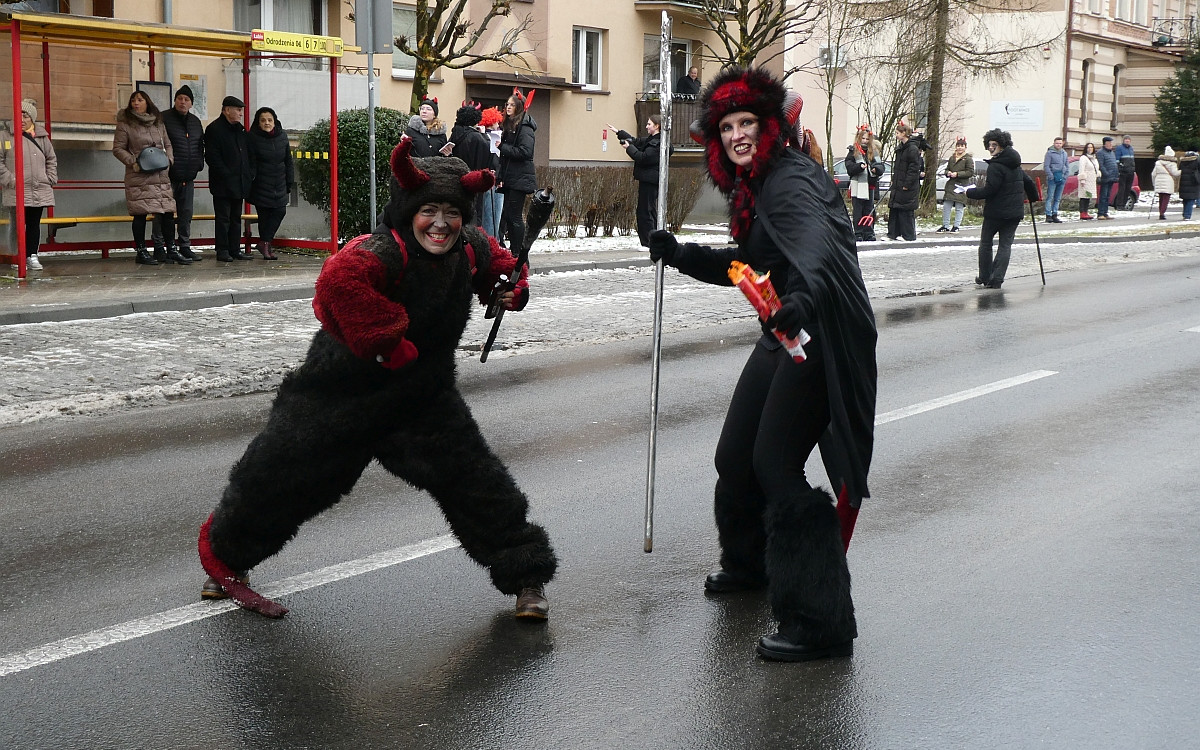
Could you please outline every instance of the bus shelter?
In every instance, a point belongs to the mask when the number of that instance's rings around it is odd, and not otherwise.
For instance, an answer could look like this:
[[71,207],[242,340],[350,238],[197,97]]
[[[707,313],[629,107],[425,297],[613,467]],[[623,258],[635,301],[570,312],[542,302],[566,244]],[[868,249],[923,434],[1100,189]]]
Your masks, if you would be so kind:
[[[251,102],[251,61],[256,59],[329,58],[330,148],[328,155],[330,186],[330,236],[329,240],[278,239],[279,245],[338,251],[338,157],[337,144],[338,60],[344,52],[358,50],[335,37],[322,37],[266,31],[240,32],[80,16],[13,11],[0,13],[0,32],[8,34],[11,53],[11,80],[12,142],[16,180],[15,196],[18,209],[26,203],[23,176],[26,139],[19,136],[23,93],[23,81],[38,74],[22,56],[22,47],[40,46],[41,79],[40,120],[52,135],[55,94],[62,94],[63,76],[59,76],[58,91],[51,84],[51,71],[56,62],[52,51],[66,47],[138,51],[148,56],[148,81],[156,82],[160,74],[157,58],[170,53],[241,60],[243,102]],[[130,216],[57,216],[51,206],[42,220],[43,227],[67,226],[130,221]],[[66,242],[53,238],[42,246],[42,251],[100,249],[106,258],[110,249],[130,247],[130,241],[88,241]],[[26,278],[25,216],[21,209],[3,220],[15,223],[15,258],[20,279]],[[75,180],[61,181],[55,190],[115,189],[114,185],[95,184],[105,181]],[[245,108],[243,125],[249,128],[250,108]],[[0,261],[13,262],[14,255],[0,255]],[[246,230],[242,240],[248,244],[254,239]]]

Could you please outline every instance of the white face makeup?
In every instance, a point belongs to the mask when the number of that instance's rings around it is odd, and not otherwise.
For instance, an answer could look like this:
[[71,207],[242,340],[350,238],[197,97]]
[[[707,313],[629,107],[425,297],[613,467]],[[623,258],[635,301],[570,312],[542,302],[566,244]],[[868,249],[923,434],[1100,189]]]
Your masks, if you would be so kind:
[[445,254],[455,245],[461,233],[462,225],[462,212],[451,203],[429,203],[421,206],[413,218],[413,233],[418,243],[428,252],[435,255]]
[[743,167],[748,166],[752,163],[757,150],[759,135],[759,117],[745,110],[728,114],[719,120],[718,127],[723,146],[727,156],[735,165]]

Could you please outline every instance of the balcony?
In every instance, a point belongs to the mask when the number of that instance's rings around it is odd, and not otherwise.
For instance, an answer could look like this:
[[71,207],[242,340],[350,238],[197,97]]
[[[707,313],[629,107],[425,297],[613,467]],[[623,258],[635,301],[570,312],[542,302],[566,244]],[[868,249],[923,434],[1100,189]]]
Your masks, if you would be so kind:
[[[677,150],[699,150],[700,146],[690,138],[689,125],[700,116],[700,104],[698,98],[693,96],[676,95],[672,101],[671,112],[672,126],[670,144]],[[639,92],[635,101],[635,120],[638,124],[639,132],[651,114],[657,114],[661,112],[658,92]]]
[[1194,18],[1153,18],[1151,24],[1151,45],[1158,48],[1182,48],[1187,46],[1196,33],[1200,31],[1200,23]]

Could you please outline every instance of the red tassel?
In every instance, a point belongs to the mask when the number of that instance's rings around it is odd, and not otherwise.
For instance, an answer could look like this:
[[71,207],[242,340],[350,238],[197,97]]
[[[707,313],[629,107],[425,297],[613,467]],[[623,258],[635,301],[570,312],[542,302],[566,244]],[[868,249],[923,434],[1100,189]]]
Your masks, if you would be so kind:
[[224,590],[238,606],[256,612],[270,618],[280,618],[289,612],[288,608],[253,591],[250,587],[239,580],[235,572],[212,552],[209,537],[209,533],[213,518],[211,514],[201,527],[198,544],[200,561],[205,572],[217,580]]

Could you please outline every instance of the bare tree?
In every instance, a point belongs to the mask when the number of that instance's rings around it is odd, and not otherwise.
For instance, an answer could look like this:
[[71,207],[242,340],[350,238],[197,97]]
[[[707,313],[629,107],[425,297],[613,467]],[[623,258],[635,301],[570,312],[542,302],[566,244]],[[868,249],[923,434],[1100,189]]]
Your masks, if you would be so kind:
[[[704,25],[683,21],[687,25],[709,29],[715,34],[722,49],[718,49],[706,42],[703,45],[714,59],[719,60],[723,67],[756,65],[762,66],[807,41],[821,4],[819,0],[693,0],[704,20]],[[796,71],[797,67],[784,72],[784,79]],[[761,56],[774,48],[768,56]]]
[[833,147],[833,104],[840,86],[853,76],[853,71],[849,69],[848,50],[854,48],[871,33],[870,27],[856,11],[854,4],[840,0],[822,0],[813,33],[824,40],[815,58],[794,67],[814,75],[819,81],[826,99],[825,122],[825,152],[828,170],[832,171],[836,153]]
[[416,0],[415,7],[416,26],[413,36],[403,35],[395,38],[395,47],[415,59],[415,66],[411,99],[411,111],[416,112],[428,92],[429,80],[438,68],[462,69],[485,61],[520,62],[526,68],[524,55],[532,53],[532,49],[520,49],[521,38],[528,30],[532,22],[531,16],[527,15],[505,30],[494,50],[490,52],[474,52],[491,23],[510,14],[511,0],[492,0],[490,8],[478,24],[468,19],[467,11],[468,0]]

